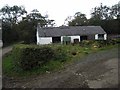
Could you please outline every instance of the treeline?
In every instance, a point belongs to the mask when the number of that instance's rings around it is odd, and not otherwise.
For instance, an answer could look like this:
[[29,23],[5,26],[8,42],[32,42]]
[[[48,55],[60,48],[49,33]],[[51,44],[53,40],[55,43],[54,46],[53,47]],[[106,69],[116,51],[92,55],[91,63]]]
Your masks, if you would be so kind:
[[[36,32],[37,24],[40,23],[42,28],[47,26],[52,27],[55,25],[55,20],[52,20],[48,18],[48,15],[41,15],[41,13],[36,9],[34,9],[30,12],[32,13],[27,13],[27,12],[23,6],[19,6],[15,5],[11,7],[11,6],[6,5],[0,9],[0,18],[2,18],[2,29],[3,33],[2,34],[3,38],[2,38],[4,45],[6,45],[15,42],[22,41],[25,43],[36,43]],[[100,6],[93,8],[91,14],[91,18],[89,19],[86,18],[86,15],[80,12],[74,13],[76,14],[72,16],[68,16],[65,21],[64,25],[73,26],[85,26],[89,25],[102,26],[105,31],[109,34],[116,34],[120,33],[119,29],[120,27],[120,2],[117,3],[119,4],[116,4],[111,7],[105,6],[101,4],[100,5]]]
[[37,9],[32,10],[31,13],[27,13],[27,12],[23,6],[17,6],[15,5],[11,7],[7,5],[5,6],[1,9],[0,10],[0,16],[2,19],[2,37],[3,35],[2,39],[4,44],[4,46],[9,44],[12,43],[20,41],[23,41],[25,43],[36,43],[36,32],[37,24],[40,23],[41,25],[41,27],[48,26],[54,26],[55,22],[54,20],[48,19],[48,15],[42,16],[44,15],[41,15]]
[[74,13],[76,14],[72,16],[68,16],[65,21],[64,23],[65,25],[67,24],[69,26],[87,26],[89,25],[100,26],[109,34],[116,34],[120,33],[120,29],[119,31],[120,27],[120,2],[117,3],[119,4],[116,4],[111,7],[109,7],[105,5],[105,7],[101,2],[100,6],[93,8],[91,14],[91,18],[89,19],[87,19],[86,15],[80,12]]

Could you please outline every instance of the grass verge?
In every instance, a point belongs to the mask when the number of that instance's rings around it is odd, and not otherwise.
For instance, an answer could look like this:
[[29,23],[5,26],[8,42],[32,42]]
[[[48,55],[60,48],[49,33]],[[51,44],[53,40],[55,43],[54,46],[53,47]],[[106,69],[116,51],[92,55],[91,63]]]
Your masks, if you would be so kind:
[[12,54],[11,53],[11,52],[4,56],[3,59],[3,75],[5,75],[13,77],[27,77],[33,75],[43,74],[46,73],[50,73],[54,71],[57,71],[63,69],[66,64],[68,64],[68,65],[77,60],[80,60],[80,58],[87,55],[91,53],[93,53],[104,50],[110,49],[116,47],[118,47],[118,45],[110,45],[99,48],[94,48],[89,46],[87,47],[82,47],[78,45],[73,45],[75,46],[69,45],[61,45],[57,44],[59,45],[48,45],[53,48],[58,48],[58,47],[62,49],[67,53],[69,57],[65,59],[67,59],[67,60],[63,62],[56,60],[52,60],[48,62],[40,68],[35,68],[30,71],[16,70],[18,69],[14,67],[13,59],[14,59]]

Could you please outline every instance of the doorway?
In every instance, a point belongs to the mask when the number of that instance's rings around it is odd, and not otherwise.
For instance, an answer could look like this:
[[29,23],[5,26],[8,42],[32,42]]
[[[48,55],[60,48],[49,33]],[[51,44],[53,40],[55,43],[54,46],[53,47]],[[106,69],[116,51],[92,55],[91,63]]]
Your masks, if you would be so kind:
[[80,41],[87,40],[88,40],[88,36],[80,36]]
[[61,37],[52,37],[52,42],[55,43],[61,43]]

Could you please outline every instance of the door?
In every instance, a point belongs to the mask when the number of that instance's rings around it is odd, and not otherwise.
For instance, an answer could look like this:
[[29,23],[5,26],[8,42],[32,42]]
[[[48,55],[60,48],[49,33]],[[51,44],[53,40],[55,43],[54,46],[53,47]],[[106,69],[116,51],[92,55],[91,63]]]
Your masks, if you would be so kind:
[[74,39],[74,43],[77,44],[79,43],[79,39]]
[[88,36],[80,36],[80,41],[87,40],[88,40]]
[[61,37],[52,37],[52,42],[55,43],[61,43]]

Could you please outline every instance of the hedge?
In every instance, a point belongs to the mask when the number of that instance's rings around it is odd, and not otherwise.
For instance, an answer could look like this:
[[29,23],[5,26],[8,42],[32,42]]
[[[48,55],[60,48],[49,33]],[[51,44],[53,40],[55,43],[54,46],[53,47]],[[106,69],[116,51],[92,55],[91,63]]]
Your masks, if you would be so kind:
[[54,49],[55,53],[55,55],[54,60],[58,60],[62,62],[66,61],[68,56],[66,50],[62,47],[58,47]]
[[13,52],[14,62],[15,66],[16,66],[24,70],[30,70],[34,68],[42,66],[42,65],[50,60],[52,60],[55,54],[53,49],[49,47],[43,46],[45,47],[41,47],[32,45],[25,45],[21,44],[19,45],[15,45],[13,48]]
[[102,47],[108,45],[113,45],[119,43],[120,43],[120,39],[113,39],[111,40],[82,40],[84,41],[80,42],[80,46],[85,46],[83,47],[88,46],[92,46],[90,45],[94,46],[99,47],[97,48]]

